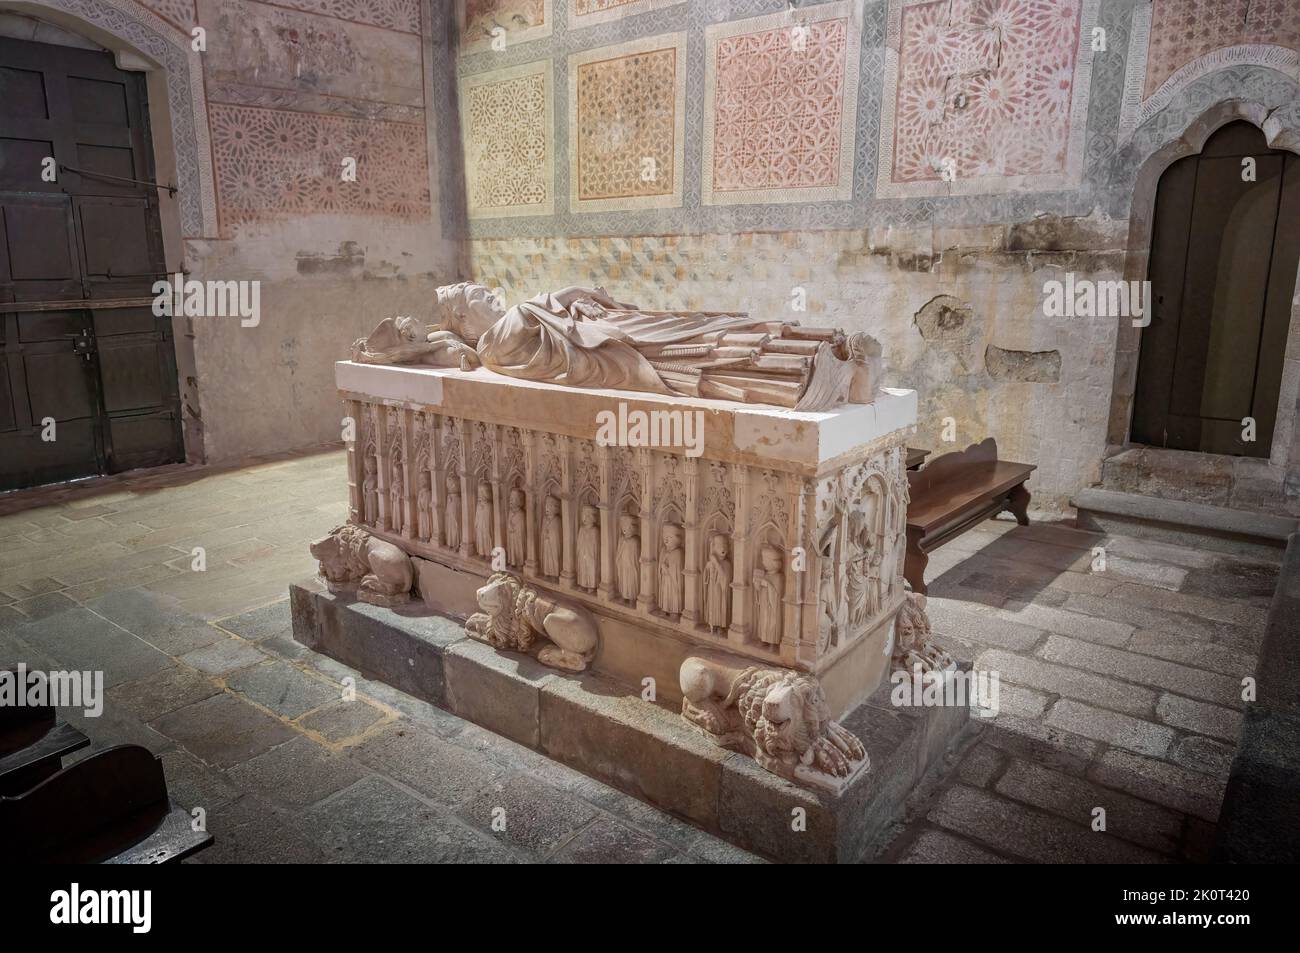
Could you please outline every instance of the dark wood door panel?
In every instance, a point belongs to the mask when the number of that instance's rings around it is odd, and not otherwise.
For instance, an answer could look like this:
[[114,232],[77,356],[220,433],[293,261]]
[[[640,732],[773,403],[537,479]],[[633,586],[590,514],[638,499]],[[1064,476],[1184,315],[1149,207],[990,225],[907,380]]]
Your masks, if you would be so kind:
[[17,418],[15,410],[14,401],[7,361],[0,360],[0,432],[15,430]]
[[52,482],[94,475],[103,472],[102,459],[96,451],[98,428],[93,419],[81,419],[58,424],[55,441],[43,441],[39,430],[22,430],[8,433],[0,432],[0,460],[21,462],[21,468],[0,467],[0,491],[33,485],[33,476],[40,482]]
[[72,351],[70,342],[66,347],[25,353],[24,360],[31,418],[37,428],[47,416],[59,422],[75,419],[93,419],[97,414],[97,404],[92,387],[87,386],[86,360]]
[[[0,38],[0,141],[0,171],[0,303],[32,303],[32,310],[0,312],[4,346],[0,384],[0,485],[7,488],[183,459],[179,398],[170,319],[155,317],[149,307],[116,308],[112,302],[152,298],[152,285],[165,269],[151,149],[147,132],[147,103],[142,75],[118,70],[109,54]],[[41,182],[41,159],[54,157],[59,170],[56,182]],[[40,440],[41,418],[55,419],[59,438],[52,443]],[[65,306],[48,311],[49,302],[85,302],[86,307]]]
[[124,339],[99,339],[99,351],[101,362],[101,377],[105,410],[111,414],[122,411],[136,411],[159,407],[166,403],[168,397],[160,371],[159,342],[152,340]]
[[64,342],[69,350],[73,345],[73,339],[89,327],[89,319],[85,310],[69,311],[20,312],[16,314],[17,340],[24,343],[49,342]]
[[[1269,149],[1259,129],[1240,121],[1224,127],[1209,139],[1202,154],[1180,160],[1163,173],[1157,192],[1149,273],[1154,301],[1151,324],[1142,333],[1131,435],[1134,442],[1221,454],[1266,457],[1270,455],[1300,249],[1300,168],[1294,155]],[[1255,420],[1254,440],[1243,439],[1247,417]],[[1242,175],[1247,165],[1255,175]]]
[[13,119],[21,122],[42,121],[49,118],[48,104],[43,73],[39,70],[10,67],[0,67],[0,119]]
[[52,182],[43,177],[43,172],[47,166],[46,160],[55,156],[54,143],[50,140],[35,138],[19,138],[12,136],[0,136],[0,190],[58,193],[62,191],[56,180]]
[[1277,235],[1273,250],[1259,351],[1259,363],[1255,392],[1252,400],[1253,412],[1260,434],[1272,434],[1277,420],[1286,348],[1297,284],[1297,270],[1300,266],[1300,203],[1300,156],[1289,153],[1286,157],[1279,202]]
[[[40,294],[43,301],[60,286],[76,292],[73,296],[79,297],[81,288],[79,258],[73,236],[72,204],[68,196],[18,196],[0,195],[4,211],[4,240],[10,282],[14,283],[17,300],[36,300],[32,295]],[[42,287],[33,283],[59,283],[54,287]]]
[[152,281],[160,272],[158,251],[152,245],[149,221],[153,210],[144,199],[98,197],[78,199],[77,204],[85,274],[90,278],[147,278]]
[[1185,284],[1170,403],[1173,414],[1239,421],[1250,415],[1262,312],[1268,279],[1282,166],[1281,156],[1257,156],[1257,181],[1243,182],[1241,161],[1235,157],[1202,159],[1198,173],[1186,260]]
[[170,436],[180,425],[178,414],[169,411],[161,411],[146,414],[111,416],[110,421],[113,454],[107,465],[110,473],[136,468],[156,466],[177,462],[177,458],[170,448]]

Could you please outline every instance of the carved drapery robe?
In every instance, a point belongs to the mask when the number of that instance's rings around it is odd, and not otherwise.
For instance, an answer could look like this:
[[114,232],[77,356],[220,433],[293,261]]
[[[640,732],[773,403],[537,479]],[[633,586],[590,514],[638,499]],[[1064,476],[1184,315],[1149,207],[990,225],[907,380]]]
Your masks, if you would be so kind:
[[755,630],[760,642],[769,645],[779,645],[781,638],[781,603],[784,592],[784,572],[759,569],[754,572],[755,606]]
[[491,558],[493,546],[492,503],[491,496],[480,491],[477,496],[475,514],[475,540],[477,554],[483,558]]
[[524,565],[526,554],[526,514],[523,505],[519,505],[511,509],[507,523],[507,562],[509,566],[518,567]]
[[432,535],[432,500],[431,491],[427,484],[420,488],[417,500],[419,538],[423,540],[429,540]]
[[616,553],[616,580],[619,597],[629,601],[635,601],[639,595],[640,579],[640,537],[634,533],[626,533],[620,536]]
[[658,574],[658,605],[661,610],[670,615],[680,614],[683,608],[683,588],[684,552],[680,547],[662,550],[659,557]]
[[401,532],[403,528],[403,509],[402,505],[403,487],[401,480],[395,474],[395,479],[390,491],[389,525],[393,532]]
[[729,624],[731,596],[730,590],[732,571],[732,561],[715,553],[711,554],[705,569],[705,595],[704,616],[706,624],[713,628],[726,628]]
[[562,563],[562,519],[558,512],[545,517],[543,529],[542,573],[547,576],[556,577],[560,575]]
[[445,509],[445,520],[446,546],[451,549],[458,549],[461,541],[460,512],[461,500],[459,492],[448,493]]
[[584,525],[579,529],[577,543],[577,584],[582,588],[593,590],[597,587],[599,576],[599,528],[594,525]]
[[376,480],[372,473],[365,477],[363,485],[364,505],[364,520],[367,524],[376,525],[378,518],[378,496]]
[[524,379],[546,381],[578,387],[601,387],[669,394],[675,393],[644,355],[658,353],[664,346],[706,335],[767,325],[747,314],[690,312],[673,313],[644,311],[599,295],[596,289],[566,289],[560,292],[540,294],[510,309],[478,339],[478,356],[484,365],[495,372]]

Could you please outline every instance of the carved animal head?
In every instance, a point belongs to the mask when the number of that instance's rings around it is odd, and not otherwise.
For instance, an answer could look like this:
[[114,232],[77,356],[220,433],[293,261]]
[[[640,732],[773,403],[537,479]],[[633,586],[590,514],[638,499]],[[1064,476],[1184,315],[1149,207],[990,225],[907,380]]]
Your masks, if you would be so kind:
[[768,683],[761,699],[761,709],[754,727],[754,741],[768,756],[791,763],[797,760],[807,763],[814,745],[824,732],[826,723],[830,721],[829,705],[818,681],[812,676],[787,671]]
[[908,592],[896,619],[896,645],[903,650],[913,648],[927,640],[931,633],[931,625],[926,612],[927,597],[917,593]]
[[501,647],[527,651],[535,639],[533,630],[526,619],[536,593],[517,578],[508,572],[494,572],[476,593],[477,601],[484,615],[483,634],[491,644]]
[[789,671],[768,670],[752,674],[757,675],[737,704],[758,748],[769,757],[788,764],[811,762],[816,741],[822,736],[831,717],[831,709],[820,684],[813,676]]
[[364,555],[367,534],[358,527],[346,524],[334,529],[327,535],[309,544],[309,551],[318,562],[321,574],[328,580],[340,582],[359,578],[369,570]]
[[476,593],[478,605],[483,612],[490,616],[498,615],[504,610],[512,609],[521,586],[520,581],[514,576],[505,572],[496,572],[490,576],[484,586],[480,587]]

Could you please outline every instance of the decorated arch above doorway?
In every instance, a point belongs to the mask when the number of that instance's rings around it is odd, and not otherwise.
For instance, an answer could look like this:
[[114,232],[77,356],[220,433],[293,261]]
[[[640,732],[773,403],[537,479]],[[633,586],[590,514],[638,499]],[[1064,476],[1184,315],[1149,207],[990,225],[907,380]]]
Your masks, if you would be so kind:
[[175,176],[181,237],[187,239],[214,237],[219,233],[206,99],[200,54],[191,48],[191,33],[162,15],[177,16],[187,4],[173,0],[154,3],[161,13],[132,0],[27,0],[0,4],[0,8],[35,16],[86,36],[115,53],[120,69],[160,69],[166,90],[167,130],[158,129],[159,103],[152,104],[155,149],[160,179]]

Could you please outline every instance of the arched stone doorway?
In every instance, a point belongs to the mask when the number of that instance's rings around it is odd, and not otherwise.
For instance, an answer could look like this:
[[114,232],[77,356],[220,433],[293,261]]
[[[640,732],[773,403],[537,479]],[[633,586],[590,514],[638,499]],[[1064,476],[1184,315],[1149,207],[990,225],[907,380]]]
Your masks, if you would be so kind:
[[1271,453],[1300,248],[1300,156],[1270,147],[1259,127],[1237,120],[1216,130],[1197,155],[1180,158],[1164,171],[1157,186],[1149,271],[1151,324],[1142,331],[1131,431],[1133,443],[1165,448],[1265,458]]
[[[1119,322],[1107,438],[1108,451],[1102,466],[1101,488],[1132,492],[1148,481],[1145,475],[1158,470],[1166,475],[1162,493],[1180,483],[1196,456],[1214,473],[1215,489],[1203,493],[1191,490],[1181,498],[1236,507],[1300,513],[1300,414],[1296,410],[1300,395],[1300,296],[1292,298],[1271,447],[1267,458],[1167,450],[1136,443],[1132,432],[1143,329],[1126,318]],[[1293,88],[1284,83],[1269,89],[1266,101],[1235,99],[1215,101],[1212,88],[1185,95],[1179,109],[1196,117],[1180,128],[1169,129],[1153,121],[1143,126],[1118,158],[1133,171],[1127,247],[1123,277],[1139,283],[1148,279],[1158,185],[1165,171],[1184,157],[1199,155],[1214,132],[1235,121],[1243,121],[1262,131],[1269,149],[1300,152],[1300,111],[1294,107]],[[1136,464],[1128,477],[1111,478],[1112,463],[1127,460],[1117,474]]]

